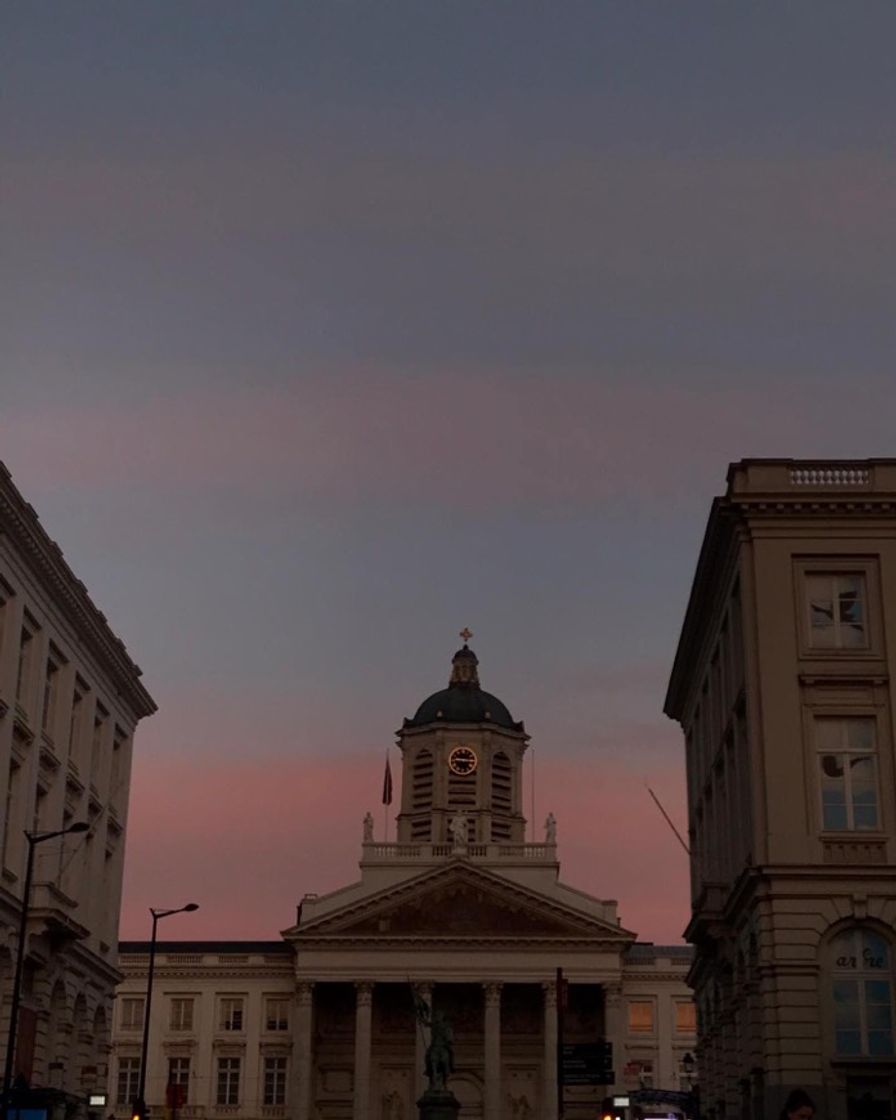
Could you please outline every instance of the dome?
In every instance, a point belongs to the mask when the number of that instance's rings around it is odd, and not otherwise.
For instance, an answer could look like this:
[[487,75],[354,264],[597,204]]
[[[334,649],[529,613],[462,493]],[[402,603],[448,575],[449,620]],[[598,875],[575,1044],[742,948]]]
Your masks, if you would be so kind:
[[523,731],[523,724],[514,720],[506,705],[492,694],[481,689],[478,677],[478,659],[473,651],[465,644],[453,657],[451,678],[448,687],[431,695],[421,703],[412,719],[403,721],[405,727],[421,726],[432,723],[489,723],[512,730]]

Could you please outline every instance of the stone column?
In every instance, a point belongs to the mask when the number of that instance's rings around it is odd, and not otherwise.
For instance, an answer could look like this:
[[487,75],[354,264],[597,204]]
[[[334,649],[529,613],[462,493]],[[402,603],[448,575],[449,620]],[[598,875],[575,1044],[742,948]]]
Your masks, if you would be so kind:
[[487,983],[483,985],[484,995],[484,1062],[485,1084],[485,1120],[501,1120],[502,1103],[501,1086],[501,995],[502,985],[498,983]]
[[[428,1044],[428,1031],[420,1024],[415,1022],[415,1040],[414,1059],[415,1065],[413,1083],[415,1101],[421,1097],[427,1085],[425,1073],[425,1057]],[[427,981],[414,984],[414,994],[432,1010],[432,995],[433,985]]]
[[370,1106],[371,1028],[372,1014],[373,982],[356,982],[356,1008],[354,1066],[354,1091],[353,1120],[370,1120]]
[[557,988],[555,982],[551,981],[542,984],[544,995],[544,1056],[543,1095],[541,1114],[544,1120],[557,1120],[557,1055],[558,1029]]
[[296,1051],[293,1081],[296,1120],[310,1120],[312,1113],[313,1063],[313,1038],[312,1029],[313,1007],[313,982],[300,982],[297,989],[297,1006],[295,1040]]

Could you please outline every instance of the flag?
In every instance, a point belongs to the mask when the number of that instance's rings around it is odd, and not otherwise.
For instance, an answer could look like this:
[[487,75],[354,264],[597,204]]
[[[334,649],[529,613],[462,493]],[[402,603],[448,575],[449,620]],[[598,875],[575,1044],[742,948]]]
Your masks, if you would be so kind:
[[387,806],[392,803],[393,795],[393,784],[389,757],[387,752],[386,759],[383,786],[382,799],[382,803]]

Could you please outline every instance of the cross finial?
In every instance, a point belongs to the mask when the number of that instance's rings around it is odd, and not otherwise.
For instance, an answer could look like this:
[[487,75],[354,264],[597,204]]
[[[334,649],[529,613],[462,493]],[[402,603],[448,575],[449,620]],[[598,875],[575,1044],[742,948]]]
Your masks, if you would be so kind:
[[460,631],[459,635],[463,640],[465,645],[473,635],[473,632],[466,626],[464,629]]

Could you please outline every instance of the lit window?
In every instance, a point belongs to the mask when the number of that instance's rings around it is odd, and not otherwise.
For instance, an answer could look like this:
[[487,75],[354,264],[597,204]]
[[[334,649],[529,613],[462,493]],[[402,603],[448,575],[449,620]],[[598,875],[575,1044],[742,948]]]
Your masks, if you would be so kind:
[[822,809],[822,821],[824,830],[866,830],[879,828],[877,768],[874,722],[871,718],[816,718],[815,725]]
[[285,1057],[267,1057],[264,1061],[264,1082],[263,1105],[285,1105],[286,1093],[286,1067],[287,1061]]
[[121,1030],[137,1030],[142,1029],[144,1013],[144,998],[126,997],[121,1000]]
[[853,929],[842,934],[832,943],[832,992],[834,1016],[835,1052],[842,1056],[891,1057],[894,1053],[893,1034],[892,979],[890,947],[885,938],[871,930]]
[[675,1003],[675,1031],[679,1033],[694,1033],[696,1030],[696,1007],[691,1001],[680,1001]]
[[175,997],[171,999],[170,1007],[169,1030],[174,1031],[191,1031],[193,1027],[193,1017],[194,999],[188,998]]
[[217,1082],[216,1101],[218,1105],[235,1105],[239,1104],[240,1058],[236,1057],[224,1057],[217,1060]]
[[810,643],[813,648],[850,649],[867,647],[866,600],[864,575],[859,574],[807,574],[806,579],[809,611],[810,633]]
[[118,1065],[116,1089],[116,1103],[121,1106],[131,1106],[132,1102],[136,1099],[139,1087],[140,1065],[140,1057],[121,1057],[118,1061]]
[[628,1007],[629,1033],[654,1033],[654,1003],[650,1001],[630,1001]]
[[243,1000],[239,998],[222,998],[220,1004],[220,1030],[238,1032],[243,1030]]
[[284,1031],[289,1029],[289,1000],[284,998],[270,998],[266,1000],[265,1017],[265,1030],[270,1031]]

